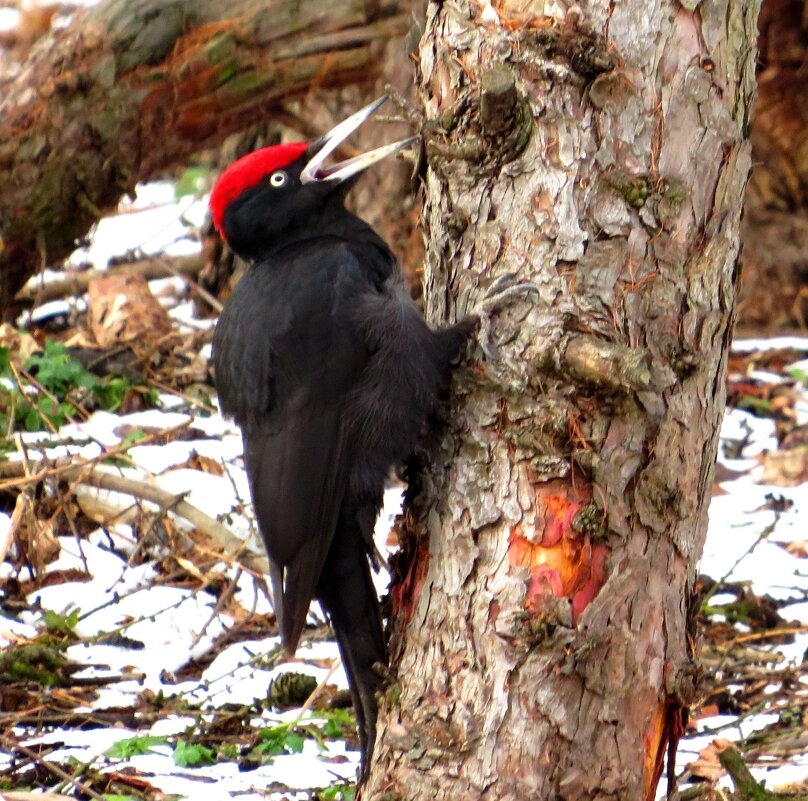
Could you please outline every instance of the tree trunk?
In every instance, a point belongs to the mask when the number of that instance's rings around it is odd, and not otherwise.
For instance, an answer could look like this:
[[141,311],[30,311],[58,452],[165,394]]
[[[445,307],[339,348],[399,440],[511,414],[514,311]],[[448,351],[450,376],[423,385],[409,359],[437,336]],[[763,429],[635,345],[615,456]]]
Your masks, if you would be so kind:
[[663,1],[583,2],[563,18],[527,14],[524,3],[431,2],[420,52],[421,88],[430,130],[425,217],[428,245],[425,295],[432,323],[457,319],[476,306],[503,275],[534,283],[534,291],[515,288],[494,321],[495,361],[479,353],[454,378],[455,399],[435,459],[420,479],[407,513],[394,597],[391,685],[382,703],[379,740],[365,799],[653,799],[668,747],[675,744],[693,685],[694,663],[687,610],[705,532],[733,315],[742,196],[751,161],[746,122],[754,83],[756,3]]
[[238,0],[228,3],[200,0],[106,0],[36,48],[15,81],[4,86],[0,112],[0,310],[6,309],[14,294],[39,267],[68,255],[95,222],[126,193],[131,193],[137,180],[146,180],[263,115],[280,114],[284,101],[309,91],[312,85],[334,86],[375,77],[379,42],[404,33],[410,25],[406,15],[398,13],[396,2],[341,0],[328,4],[327,13],[319,0]]

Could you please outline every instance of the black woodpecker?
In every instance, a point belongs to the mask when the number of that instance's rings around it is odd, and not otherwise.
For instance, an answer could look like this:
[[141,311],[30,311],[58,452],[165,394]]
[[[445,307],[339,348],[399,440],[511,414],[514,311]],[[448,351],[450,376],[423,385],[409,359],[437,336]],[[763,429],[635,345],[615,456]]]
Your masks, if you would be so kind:
[[383,97],[348,118],[319,140],[266,147],[243,157],[223,171],[210,197],[214,224],[232,249],[253,264],[226,303],[214,335],[213,358],[220,407],[241,427],[246,465],[256,517],[268,553],[274,606],[284,647],[291,655],[297,648],[312,598],[318,600],[330,618],[349,681],[358,725],[362,758],[359,781],[364,781],[375,739],[377,708],[375,694],[382,680],[374,664],[387,662],[378,598],[369,572],[373,530],[390,470],[413,453],[451,366],[478,322],[473,316],[442,330],[430,330],[407,292],[397,260],[375,230],[344,207],[345,196],[360,171],[414,142],[409,138],[328,167],[323,164],[336,147],[385,101]]

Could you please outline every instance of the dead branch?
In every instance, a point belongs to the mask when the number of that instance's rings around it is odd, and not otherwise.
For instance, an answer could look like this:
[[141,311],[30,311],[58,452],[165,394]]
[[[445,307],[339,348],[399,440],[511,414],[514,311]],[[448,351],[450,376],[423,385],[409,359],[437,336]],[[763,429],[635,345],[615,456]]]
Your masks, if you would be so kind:
[[[61,779],[97,801],[104,801],[104,797],[95,791],[87,784],[72,776],[57,765],[44,759],[35,751],[19,743],[10,736],[0,734],[0,742],[11,752],[21,753],[38,765]],[[60,798],[64,796],[50,794],[52,798]],[[3,797],[7,798],[11,795],[4,792]],[[26,796],[18,794],[18,798]]]
[[190,523],[215,543],[228,556],[236,559],[247,568],[255,572],[266,573],[268,568],[265,557],[245,553],[245,544],[239,540],[222,524],[178,496],[144,481],[124,477],[111,472],[101,465],[83,460],[80,464],[67,457],[50,462],[44,460],[34,461],[26,465],[21,462],[5,462],[0,465],[0,478],[13,480],[3,482],[3,487],[11,487],[38,482],[53,478],[130,495],[141,500],[150,502]]
[[64,278],[56,280],[37,286],[26,285],[16,295],[14,300],[39,304],[62,298],[82,295],[86,293],[90,282],[100,277],[137,275],[149,280],[177,275],[188,276],[197,275],[204,265],[201,254],[169,258],[157,257],[115,266],[102,271],[98,270],[88,270],[81,272],[66,272]]

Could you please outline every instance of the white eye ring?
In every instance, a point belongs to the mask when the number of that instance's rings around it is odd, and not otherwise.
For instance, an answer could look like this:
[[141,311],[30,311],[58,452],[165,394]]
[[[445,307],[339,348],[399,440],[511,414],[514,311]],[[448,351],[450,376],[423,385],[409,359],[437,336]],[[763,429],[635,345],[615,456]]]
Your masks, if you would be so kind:
[[287,180],[287,175],[283,170],[278,170],[271,174],[269,181],[272,187],[280,187],[286,184]]

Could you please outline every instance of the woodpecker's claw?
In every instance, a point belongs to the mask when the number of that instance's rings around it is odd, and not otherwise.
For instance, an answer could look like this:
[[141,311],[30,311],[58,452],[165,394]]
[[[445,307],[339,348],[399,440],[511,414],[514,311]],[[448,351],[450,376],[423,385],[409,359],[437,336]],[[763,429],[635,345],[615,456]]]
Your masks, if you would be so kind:
[[494,362],[499,360],[499,355],[492,336],[494,323],[492,317],[502,308],[512,302],[514,298],[532,293],[539,294],[539,288],[534,282],[516,282],[517,274],[512,273],[499,277],[490,287],[485,299],[474,311],[480,322],[478,340],[486,360]]
[[415,136],[381,147],[355,157],[327,167],[322,166],[327,157],[353,132],[363,123],[374,114],[387,99],[385,95],[350,116],[324,135],[310,144],[308,150],[313,155],[300,174],[301,183],[330,181],[341,182],[353,176],[379,161],[415,143],[420,138]]

